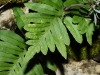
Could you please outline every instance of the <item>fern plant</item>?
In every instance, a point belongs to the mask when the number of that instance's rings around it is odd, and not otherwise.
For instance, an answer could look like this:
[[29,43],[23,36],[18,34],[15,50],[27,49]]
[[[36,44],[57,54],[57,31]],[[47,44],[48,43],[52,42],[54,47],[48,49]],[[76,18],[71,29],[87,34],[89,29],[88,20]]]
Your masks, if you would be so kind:
[[[83,40],[83,36],[85,36],[87,41],[90,44],[88,45],[92,45],[92,38],[93,32],[98,25],[97,20],[95,15],[93,19],[92,16],[93,15],[96,13],[90,15],[90,10],[92,5],[93,5],[98,2],[93,1],[94,4],[92,4],[91,6],[91,2],[87,0],[82,1],[84,0],[78,1],[80,0],[75,0],[71,2],[69,1],[71,0],[64,0],[66,1],[58,0],[54,1],[52,0],[46,1],[48,0],[40,0],[40,2],[29,3],[25,3],[25,6],[29,8],[31,10],[33,10],[34,11],[27,14],[21,16],[22,19],[25,23],[26,21],[30,24],[25,25],[24,28],[27,31],[25,35],[28,39],[26,43],[26,44],[30,45],[28,49],[28,51],[30,55],[31,59],[33,57],[33,53],[32,55],[30,54],[33,50],[34,53],[37,53],[42,52],[45,56],[48,52],[48,47],[50,51],[53,52],[55,51],[55,47],[57,47],[57,49],[64,58],[67,58],[67,53],[68,55],[72,55],[72,57],[76,59],[75,54],[71,50],[69,46],[71,41],[70,38],[69,34],[71,34],[77,43],[82,44]],[[81,49],[80,59],[86,59],[88,58],[87,53],[87,48],[85,47]],[[95,55],[97,55],[99,51],[99,49],[96,47],[92,49],[90,49],[90,54],[91,54],[91,50],[95,53],[94,49],[97,48],[96,50],[98,51]],[[29,55],[25,56],[28,57]],[[92,13],[92,10],[91,11]],[[93,21],[95,22],[92,22]],[[94,47],[94,44],[93,45]],[[92,54],[93,55],[95,54]]]
[[[5,30],[0,30],[0,41],[1,39],[0,44],[0,74],[3,75],[13,75],[20,74],[21,73],[22,69],[21,70],[20,62],[22,62],[25,51],[27,46],[26,47],[25,40],[18,35],[11,31]],[[19,72],[20,69],[20,73]]]
[[[42,64],[46,61],[45,63],[46,67],[54,71],[56,71],[56,67],[55,63],[48,59],[47,55],[49,51],[49,50],[53,53],[54,53],[56,48],[62,56],[66,59],[68,55],[73,57],[74,59],[78,59],[77,58],[73,50],[70,45],[70,44],[74,42],[71,39],[71,35],[77,43],[82,44],[83,40],[83,36],[85,36],[87,41],[90,44],[88,45],[92,45],[92,39],[93,31],[95,31],[95,27],[97,26],[95,22],[95,19],[91,18],[93,14],[89,15],[90,11],[88,10],[91,8],[89,3],[88,0],[74,0],[72,1],[68,0],[62,1],[64,0],[38,0],[40,1],[24,3],[24,5],[30,9],[31,11],[30,13],[24,14],[22,10],[20,8],[16,7],[13,8],[15,17],[16,18],[16,22],[22,36],[24,36],[23,38],[17,34],[11,31],[5,30],[0,30],[0,62],[0,75],[44,75],[44,69]],[[96,55],[99,51],[97,44],[99,44],[99,41],[98,43],[96,42],[92,47],[90,50],[91,54],[91,56]],[[85,59],[88,58],[87,51],[87,47],[83,47],[82,49],[81,47],[81,59]],[[33,57],[34,59],[34,61],[32,62],[34,66],[27,72],[25,72],[27,68],[28,64],[32,59]],[[36,55],[40,53],[41,53],[47,57],[47,59],[38,59],[42,56],[38,56]],[[23,27],[26,32],[26,34],[23,30]],[[94,50],[96,46],[96,48],[98,49]],[[99,40],[98,38],[97,42]],[[94,19],[94,22],[91,21],[93,21]]]
[[[39,53],[40,51],[45,55],[48,53],[48,47],[50,51],[53,52],[55,51],[55,47],[57,47],[58,50],[64,58],[67,58],[67,49],[66,45],[69,46],[70,44],[70,39],[68,34],[68,30],[69,31],[77,42],[81,44],[83,40],[82,35],[82,34],[86,34],[86,36],[87,40],[90,45],[92,44],[92,37],[94,29],[94,24],[92,23],[90,18],[85,18],[82,16],[77,16],[73,14],[72,15],[72,16],[67,14],[73,13],[69,11],[67,12],[63,9],[69,4],[71,5],[70,1],[68,0],[64,2],[61,0],[55,0],[57,1],[49,0],[50,1],[44,0],[40,0],[40,3],[34,3],[28,2],[30,3],[25,3],[25,6],[34,11],[36,12],[26,14],[22,16],[21,17],[23,21],[26,21],[30,24],[25,25],[24,28],[27,32],[25,35],[29,40],[25,43],[31,46],[28,49],[29,55],[25,56],[28,57],[33,57],[32,51],[34,53]],[[73,3],[71,4],[79,3],[81,3],[76,0],[71,2]],[[81,18],[80,21],[76,20],[75,22],[76,18]],[[83,7],[76,7],[76,9],[80,9]],[[82,15],[79,10],[76,12]],[[81,11],[83,14],[84,12],[83,10],[83,12]]]
[[[0,30],[0,75],[44,75],[44,73],[41,63],[35,58],[36,60],[33,62],[35,63],[33,68],[27,72],[25,72],[29,61],[28,62],[25,60],[29,58],[25,58],[25,55],[29,54],[27,52],[27,45],[25,43],[25,38],[23,38],[16,33],[12,31],[8,30]],[[27,25],[27,22],[23,22],[20,17],[23,13],[24,14],[22,10],[20,8],[16,7],[13,9],[14,11],[17,22],[18,27],[22,33],[24,33],[22,29],[22,28],[26,23]],[[53,70],[54,72],[56,69],[56,68],[55,64],[51,64],[51,61],[49,61],[48,60],[47,65],[48,68]]]

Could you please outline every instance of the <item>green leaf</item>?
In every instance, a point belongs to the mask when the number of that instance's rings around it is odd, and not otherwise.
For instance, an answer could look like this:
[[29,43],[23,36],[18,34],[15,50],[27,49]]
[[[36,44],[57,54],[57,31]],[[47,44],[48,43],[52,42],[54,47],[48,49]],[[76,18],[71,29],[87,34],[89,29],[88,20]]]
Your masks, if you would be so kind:
[[78,4],[78,0],[74,0],[70,1],[71,0],[67,0],[64,2],[64,6],[67,7],[73,4]]
[[[58,24],[55,25],[58,25],[59,30],[57,31],[61,30],[60,31],[62,35],[61,35],[60,39],[64,39],[62,40],[66,45],[70,45],[70,39],[65,26],[63,25],[62,20],[63,19],[57,18],[57,20]],[[56,27],[56,29],[57,29],[57,28]]]
[[[52,19],[47,21],[49,22],[45,23],[45,22],[40,23],[42,22],[32,24],[28,24],[24,26],[24,29],[27,31],[29,31],[24,35],[28,38],[32,40],[28,40],[26,43],[29,45],[33,45],[28,48],[29,53],[31,53],[33,52],[32,51],[34,52],[32,53],[37,53],[41,50],[41,52],[45,55],[47,54],[48,50],[49,47],[50,51],[54,52],[55,50],[55,45],[58,43],[55,43],[55,40],[53,36],[52,35],[52,30],[53,28],[56,32],[56,38],[58,38],[59,43],[61,42],[61,46],[60,48],[60,44],[58,44],[57,46],[59,51],[62,55],[63,56],[66,58],[67,54],[66,51],[65,44],[68,45],[70,44],[70,40],[66,29],[62,22],[62,19],[54,17],[53,17],[49,15],[48,19],[49,18]],[[30,18],[34,19],[32,18],[37,19],[36,18],[43,20],[45,18],[47,18],[47,15],[39,13],[33,13],[32,15],[34,16],[31,16],[31,14],[24,15],[22,16],[24,20],[24,17],[26,18]],[[33,56],[30,54],[29,61],[31,56],[32,57]],[[34,22],[32,19],[30,22]],[[28,58],[28,55],[25,56]],[[35,50],[33,51],[33,48]],[[34,15],[38,15],[36,16]],[[35,16],[35,18],[33,17]],[[34,54],[32,55],[34,56]]]
[[24,64],[28,63],[28,61],[36,54],[36,50],[37,52],[39,48],[40,49],[38,45],[38,47],[36,46],[37,47],[31,46],[28,48],[28,50],[25,55],[25,57],[23,61],[24,61]]
[[49,1],[45,0],[41,0],[42,3],[47,4],[54,7],[54,8],[61,9],[63,5],[63,1],[61,0],[47,0]]
[[64,6],[63,5],[63,1],[61,0],[50,0],[59,6],[60,7]]
[[16,46],[10,43],[6,42],[4,42],[0,41],[0,51],[6,53],[10,54],[14,54],[19,53],[19,55],[22,51],[23,53],[23,50]]
[[36,75],[44,75],[44,74],[41,64],[36,64],[34,68],[33,68]]
[[76,16],[77,15],[73,16],[72,21],[74,23],[79,23],[83,18],[84,17]]
[[28,2],[30,3],[25,3],[25,6],[33,10],[38,11],[38,12],[47,14],[52,15],[58,15],[56,14],[57,12],[54,7],[51,6],[46,4],[34,3]]
[[53,71],[56,71],[57,69],[56,65],[52,62],[51,63],[48,59],[46,66],[47,64],[47,67]]
[[82,43],[82,36],[77,29],[77,27],[73,24],[72,23],[72,18],[70,17],[65,17],[64,22],[67,28],[75,39],[78,43]]
[[9,72],[10,71],[6,72],[7,71],[3,72],[0,72],[0,75],[7,75]]
[[[47,4],[55,8],[55,9],[58,9],[58,10],[62,8],[58,5],[58,1],[59,3],[62,3],[61,0],[59,0],[55,2],[54,0],[42,0],[42,2]],[[62,6],[62,4],[61,5]],[[60,2],[59,1],[60,1]]]
[[[21,37],[13,32],[8,30],[0,30],[0,39],[2,40],[10,43],[18,46],[24,48],[26,47],[25,42],[25,40]],[[13,42],[12,43],[12,41],[13,41]],[[19,42],[20,42],[20,43],[19,44]]]
[[52,27],[52,29],[51,30],[54,41],[58,50],[65,59],[67,58],[67,55],[66,48],[63,42],[59,40],[63,40],[60,38],[62,36],[59,37],[58,33],[56,29],[56,27]]
[[35,75],[35,73],[33,69],[31,70],[26,74],[24,75]]
[[54,52],[55,50],[55,45],[53,37],[51,34],[51,32],[48,32],[46,39],[47,45],[51,52]]
[[[18,35],[11,31],[7,30],[0,30],[0,37],[1,35],[0,41],[1,39],[0,44],[0,64],[3,64],[1,65],[0,66],[0,74],[3,75],[23,75],[21,74],[25,71],[23,69],[24,67],[25,66],[21,67],[23,65],[18,65],[23,63],[20,59],[22,58],[25,53],[26,46],[24,42],[24,39],[23,39]],[[22,44],[22,48],[21,46]]]
[[[49,25],[47,24],[49,23],[45,23],[41,24],[29,24],[24,26],[24,29],[28,30],[26,31],[34,32],[36,32],[34,33],[39,32],[47,30]],[[39,33],[37,33],[37,34],[38,34]]]
[[89,25],[88,26],[88,30],[87,28],[86,35],[87,41],[91,46],[92,44],[92,37],[94,29],[94,24],[93,23]]
[[45,38],[46,37],[39,39],[42,40],[39,44],[41,49],[41,52],[45,55],[47,55],[48,49]]
[[40,65],[40,61],[36,58],[35,57],[30,61],[28,62],[31,62],[33,65],[31,68],[25,75],[44,75],[44,73],[41,63]]
[[81,23],[79,23],[77,28],[81,34],[87,33],[86,32],[87,28],[89,24],[90,21],[92,21],[86,18],[84,18],[84,19],[79,22]]
[[16,20],[17,25],[20,31],[23,33],[22,29],[23,31],[23,27],[26,23],[27,25],[27,21],[25,21],[23,22],[21,18],[19,17],[25,13],[20,9],[21,8],[15,7],[13,9]]
[[29,23],[33,22],[36,23],[46,23],[51,21],[53,17],[53,16],[48,15],[39,13],[30,13],[26,14],[21,16],[21,17],[24,22],[27,21]]

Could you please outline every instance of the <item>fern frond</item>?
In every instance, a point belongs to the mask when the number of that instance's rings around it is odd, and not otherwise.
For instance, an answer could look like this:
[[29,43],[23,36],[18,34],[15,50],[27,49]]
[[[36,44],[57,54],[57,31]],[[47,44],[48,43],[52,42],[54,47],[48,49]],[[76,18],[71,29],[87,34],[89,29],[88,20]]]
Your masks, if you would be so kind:
[[[52,53],[53,52],[55,51],[55,44],[56,46],[57,47],[59,52],[60,52],[62,56],[66,58],[67,56],[65,43],[67,45],[71,44],[70,43],[70,41],[66,28],[63,23],[61,18],[62,16],[62,8],[57,11],[56,9],[57,9],[55,5],[55,7],[49,6],[52,4],[49,4],[49,3],[53,2],[55,4],[59,6],[57,3],[59,2],[57,1],[53,1],[53,0],[49,2],[48,0],[48,4],[47,6],[47,4],[31,3],[25,3],[25,6],[33,10],[38,11],[34,13],[29,13],[21,16],[22,20],[24,21],[28,21],[28,23],[31,23],[29,24],[24,26],[24,29],[29,32],[26,33],[26,37],[30,39],[30,41],[29,39],[26,43],[29,45],[31,45],[28,49],[29,52],[27,53],[30,54],[30,57],[33,57],[34,54],[40,52],[40,51],[45,55],[46,55],[48,51],[48,47]],[[29,58],[29,55],[26,55],[26,58]],[[46,0],[42,1],[46,3],[47,3]],[[34,8],[38,7],[37,8],[37,9]],[[31,24],[32,22],[34,24]],[[59,0],[61,1],[63,0]]]
[[[29,2],[31,3],[24,3],[26,4],[24,5],[30,9],[37,11],[41,13],[53,15],[58,15],[56,14],[57,12],[54,7],[50,6],[51,5],[37,3],[33,3]],[[48,8],[49,8],[49,9],[48,10]]]
[[70,17],[65,17],[64,22],[66,25],[66,26],[72,35],[78,43],[82,43],[82,39],[83,41],[82,36],[77,29],[76,25],[73,25],[72,22],[72,18]]
[[7,30],[0,30],[0,41],[1,39],[0,44],[0,64],[1,62],[0,69],[0,74],[3,75],[18,75],[16,74],[21,75],[23,75],[19,73],[19,72],[23,73],[22,69],[20,72],[19,69],[20,68],[21,68],[19,64],[20,58],[24,55],[26,47],[26,45],[24,39],[23,39],[18,35],[11,31]]
[[[28,21],[26,22],[31,23],[26,25],[25,24],[24,29],[27,31],[26,36],[26,37],[30,39],[25,43],[31,46],[28,49],[28,55],[26,55],[26,58],[28,58],[30,53],[30,57],[34,57],[32,56],[35,55],[35,54],[40,52],[40,51],[45,55],[46,55],[48,51],[48,47],[52,53],[53,52],[55,51],[55,46],[56,46],[58,50],[61,54],[62,56],[66,58],[67,55],[66,50],[66,46],[64,45],[70,45],[70,40],[69,36],[67,32],[67,28],[68,29],[74,38],[78,43],[82,43],[83,40],[82,35],[83,34],[87,32],[84,30],[83,30],[85,25],[85,28],[87,28],[87,25],[89,21],[88,22],[82,17],[77,16],[79,18],[81,18],[81,20],[77,22],[77,24],[73,24],[73,22],[76,23],[75,21],[75,16],[72,20],[72,17],[65,17],[64,20],[64,24],[63,21],[62,16],[64,12],[63,11],[62,9],[63,5],[62,0],[57,0],[55,1],[51,0],[52,1],[41,0],[42,4],[40,3],[25,3],[25,6],[34,11],[37,11],[33,13],[29,13],[21,16],[21,17],[23,21]],[[58,6],[58,2],[61,2],[60,6],[59,4]],[[84,23],[83,25],[81,24]],[[89,40],[88,42],[90,42]],[[59,7],[61,8],[58,8]]]
[[[73,23],[77,24],[77,30],[78,30],[80,34],[86,34],[86,38],[88,43],[91,45],[92,45],[92,37],[94,29],[94,25],[95,24],[91,23],[91,19],[87,18],[85,18],[78,16],[73,16],[72,23]],[[78,20],[77,21],[77,19],[78,19]]]
[[[25,40],[18,35],[11,31],[7,30],[0,30],[0,41],[1,39],[0,44],[0,74],[3,75],[25,75],[24,72],[27,66],[27,62],[26,64],[25,59],[24,55],[25,55],[27,51],[26,52],[26,47],[27,47],[25,43]],[[39,62],[37,65],[36,64],[32,70],[31,68],[31,72],[27,73],[27,75],[36,75],[34,74],[40,75],[44,75],[43,69],[41,64]],[[34,72],[36,73],[33,73]],[[33,74],[30,74],[31,73]]]
[[14,7],[13,9],[14,15],[16,19],[17,26],[22,33],[24,34],[23,29],[24,25],[27,24],[29,23],[26,21],[23,22],[22,18],[21,20],[21,15],[25,14],[24,13],[21,9],[22,8]]
[[34,40],[28,40],[26,43],[30,45],[33,45],[29,47],[29,51],[30,49],[31,51],[36,48],[36,50],[34,51],[39,52],[41,49],[41,52],[45,55],[46,55],[48,51],[48,46],[49,48],[53,53],[55,49],[55,45],[56,45],[59,51],[62,55],[64,55],[65,58],[66,54],[66,48],[64,44],[69,45],[70,43],[69,37],[66,31],[66,29],[62,22],[60,18],[54,18],[54,19],[53,23],[52,21],[49,23],[34,24],[31,24],[25,25],[24,29],[28,31],[30,31],[26,33],[26,37]]

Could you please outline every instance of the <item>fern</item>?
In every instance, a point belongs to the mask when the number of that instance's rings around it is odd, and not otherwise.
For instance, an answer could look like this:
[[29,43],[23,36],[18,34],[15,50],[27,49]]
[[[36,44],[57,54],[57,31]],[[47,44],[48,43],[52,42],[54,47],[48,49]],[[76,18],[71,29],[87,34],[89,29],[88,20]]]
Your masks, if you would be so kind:
[[[23,14],[24,14],[22,10],[20,8],[16,7],[14,9],[13,7],[15,18],[16,16],[16,21],[19,29],[23,34],[24,36],[23,26],[26,24],[28,24],[28,22],[24,21],[19,17]],[[25,75],[44,75],[43,67],[42,66],[40,62],[38,61],[41,61],[42,63],[42,60],[41,59],[37,60],[37,59],[38,58],[34,57],[35,58],[34,62],[36,62],[36,61],[38,62],[34,64],[37,64],[33,66],[33,67],[29,72],[25,73]],[[24,53],[25,57],[23,57],[23,62],[19,63],[23,65],[21,66],[26,68],[23,69],[26,69],[27,67],[24,66],[27,65],[27,63],[31,62],[29,61],[35,54],[33,51],[33,56],[30,56],[31,52],[30,54],[29,51],[26,51],[25,55]],[[46,66],[50,69],[54,71],[56,70],[56,67],[54,63],[53,62],[51,63],[52,62],[48,60],[49,62],[46,61],[48,59],[45,59],[47,66],[46,64]],[[28,54],[29,57],[28,58],[26,57]],[[40,57],[40,55],[38,56]],[[21,72],[23,73],[23,71]],[[27,38],[26,37],[26,39],[27,39]],[[43,63],[44,63],[45,62],[43,62]],[[23,74],[22,74],[22,75],[23,75]]]
[[[19,72],[19,68],[21,68],[19,64],[21,60],[21,59],[23,56],[25,52],[26,46],[24,39],[23,39],[18,35],[11,31],[5,30],[0,30],[0,41],[1,39],[0,44],[0,74],[3,75],[13,75],[20,74],[21,75]],[[23,72],[21,69],[20,73],[22,71]]]
[[[26,52],[26,49],[27,45],[25,44],[25,40],[18,35],[11,31],[7,30],[0,30],[0,41],[1,39],[0,44],[0,75],[24,75],[24,71],[26,67],[27,64],[24,64],[24,56]],[[41,73],[40,71],[41,75],[44,75],[44,71],[43,73],[42,71],[43,70],[39,68],[43,68],[42,67],[41,64],[37,64],[34,68],[33,71],[36,71],[36,69],[38,72],[35,72],[37,73],[40,72],[38,70],[39,69],[40,69],[41,70]],[[34,74],[30,74],[30,73],[30,72],[26,74],[28,75],[32,75]]]
[[[57,11],[56,8],[46,4],[32,3],[26,3],[25,6],[27,6],[27,7],[36,11],[38,11],[38,13],[32,13],[26,14],[22,16],[23,21],[27,21],[26,20],[30,23],[30,22],[34,22],[34,24],[31,24],[25,25],[24,29],[28,31],[26,34],[26,37],[31,39],[32,40],[28,40],[26,43],[29,45],[33,45],[28,48],[29,52],[30,52],[33,51],[34,48],[34,54],[35,53],[37,53],[41,51],[44,55],[46,55],[48,51],[48,47],[52,53],[53,52],[55,51],[55,44],[56,46],[61,54],[63,54],[61,55],[65,58],[67,57],[65,44],[68,45],[70,44],[70,42],[68,34],[66,31],[66,29],[62,22],[62,18],[61,18],[63,11],[62,13],[62,9],[61,9]],[[57,0],[57,3],[52,2],[56,5],[57,5],[58,1]],[[31,57],[31,54],[29,53],[30,55]],[[38,8],[36,9],[34,8]],[[33,56],[33,53],[32,55]]]
[[[29,13],[22,16],[21,17],[24,22],[26,21],[30,24],[26,24],[24,27],[25,30],[28,31],[25,35],[25,36],[30,39],[25,43],[31,46],[28,49],[30,56],[28,55],[26,56],[29,57],[30,58],[31,57],[37,53],[41,52],[40,51],[45,55],[46,55],[48,51],[48,47],[52,53],[53,52],[55,51],[55,46],[56,46],[58,50],[64,58],[67,58],[67,54],[66,50],[67,50],[65,45],[69,46],[70,44],[70,39],[67,31],[68,29],[74,38],[78,43],[82,43],[83,39],[81,35],[86,33],[87,41],[90,43],[88,44],[92,44],[92,42],[91,42],[92,38],[91,38],[92,36],[92,32],[93,30],[88,31],[88,33],[85,31],[84,30],[83,26],[79,24],[81,23],[81,22],[77,24],[73,24],[73,19],[75,18],[69,17],[71,16],[65,18],[64,15],[69,14],[67,13],[62,9],[64,8],[63,4],[66,5],[66,1],[64,2],[61,0],[52,1],[54,0],[45,1],[47,0],[42,0],[41,3],[25,3],[25,6],[34,11],[37,11],[33,13]],[[83,24],[85,25],[85,28],[89,26],[88,25],[91,20],[88,20],[86,17],[87,24]],[[82,22],[85,23],[84,19],[83,18]],[[81,29],[78,28],[82,27],[81,28]],[[89,39],[90,39],[91,39],[90,41]]]
[[[93,31],[95,30],[94,23],[91,22],[92,20],[90,16],[86,17],[87,14],[88,16],[88,9],[84,7],[80,7],[89,5],[87,1],[83,0],[85,1],[73,0],[71,3],[70,0],[66,0],[64,3],[62,0],[40,0],[40,1],[36,3],[28,2],[30,3],[25,3],[25,6],[29,8],[32,12],[28,13],[29,14],[24,14],[22,10],[17,7],[13,8],[15,17],[16,17],[16,22],[19,29],[22,33],[24,37],[24,38],[21,37],[15,33],[11,31],[5,30],[0,30],[0,71],[0,75],[44,75],[43,66],[41,62],[47,61],[45,63],[45,65],[51,70],[56,71],[56,67],[55,63],[52,63],[51,60],[45,59],[37,59],[42,56],[35,56],[41,52],[42,52],[43,55],[47,56],[47,55],[49,51],[47,50],[49,50],[54,53],[56,48],[65,59],[66,59],[68,55],[77,60],[77,58],[75,54],[73,49],[70,47],[70,43],[73,43],[73,41],[71,40],[70,33],[74,40],[80,44],[82,44],[83,40],[83,36],[86,36],[87,41],[91,46],[92,44],[92,39]],[[87,47],[82,47],[80,51],[81,51],[81,58],[79,59],[84,59],[88,58],[87,51]],[[34,65],[32,69],[25,73],[24,73],[26,69],[28,64],[32,58],[35,58],[33,63]],[[92,49],[90,49],[92,57],[98,53],[99,49],[93,50],[95,46],[96,48],[100,47],[94,44]],[[70,11],[71,8],[76,10],[73,11],[73,10]],[[24,33],[23,28],[25,29],[26,33]],[[83,4],[85,3],[86,5]],[[28,51],[27,49],[28,46]]]
[[[73,16],[72,23],[77,23],[77,29],[78,29],[80,34],[86,34],[86,38],[88,43],[91,45],[92,45],[92,37],[94,29],[94,25],[95,24],[91,23],[91,19],[89,18],[85,18],[78,16]],[[77,19],[79,20],[76,20]]]

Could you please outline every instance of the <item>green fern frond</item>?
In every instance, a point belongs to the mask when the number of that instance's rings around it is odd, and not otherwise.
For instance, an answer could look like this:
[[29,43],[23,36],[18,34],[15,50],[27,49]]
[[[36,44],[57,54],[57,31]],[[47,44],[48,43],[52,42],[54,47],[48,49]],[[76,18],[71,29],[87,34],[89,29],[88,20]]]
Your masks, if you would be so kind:
[[21,58],[24,54],[26,50],[24,49],[26,49],[26,45],[24,39],[23,39],[18,35],[11,31],[7,30],[0,30],[0,41],[1,39],[0,44],[0,74],[3,75],[17,75],[17,74],[21,75],[19,72],[23,71],[22,72],[24,71],[20,70],[22,71],[19,71],[19,68],[21,68],[19,64]]
[[[0,75],[25,75],[24,72],[27,66],[27,63],[24,61],[25,57],[24,57],[27,52],[26,49],[27,47],[25,43],[25,40],[18,35],[11,31],[7,30],[0,30],[0,41],[1,39],[0,44]],[[28,75],[36,75],[34,74],[40,75],[44,75],[43,69],[41,64],[39,63],[40,64],[35,65],[33,69],[31,69],[31,71],[26,74]],[[34,71],[35,73],[35,74],[33,73]]]
[[91,45],[92,45],[92,37],[94,29],[94,25],[95,24],[91,23],[91,19],[89,18],[85,18],[78,16],[73,16],[72,21],[73,24],[74,22],[76,26],[77,24],[77,30],[78,30],[80,34],[86,34],[86,38],[88,43]]
[[[64,45],[70,45],[70,40],[69,36],[67,32],[67,28],[68,29],[74,38],[78,43],[82,43],[83,40],[82,35],[82,34],[86,33],[87,41],[88,41],[90,45],[92,41],[87,39],[92,37],[92,34],[89,34],[90,37],[87,36],[86,30],[84,30],[84,28],[87,29],[88,23],[89,25],[90,20],[86,21],[88,20],[82,17],[76,16],[82,19],[78,22],[74,24],[73,23],[73,22],[75,19],[71,17],[64,17],[62,15],[66,15],[64,13],[64,10],[61,8],[63,8],[63,4],[62,0],[58,0],[54,1],[52,0],[48,1],[46,0],[42,0],[41,3],[25,3],[25,6],[34,11],[37,11],[33,13],[29,13],[21,16],[21,17],[23,21],[26,21],[30,24],[26,24],[24,27],[25,30],[27,31],[26,36],[26,37],[30,39],[25,43],[31,46],[28,49],[30,55],[30,57],[34,57],[32,56],[35,55],[35,54],[40,52],[40,51],[45,55],[46,55],[48,51],[48,47],[52,53],[53,52],[55,51],[55,46],[56,46],[58,50],[65,59],[67,55],[66,50],[66,46]],[[61,4],[58,4],[58,2],[61,2]],[[94,30],[90,31],[90,33],[93,32],[93,31]],[[29,57],[29,55],[27,55],[26,58]],[[64,20],[62,19],[64,18]],[[64,21],[64,23],[62,22]],[[31,52],[32,51],[34,52]]]
[[77,26],[73,24],[72,23],[72,18],[70,17],[65,17],[64,22],[65,23],[67,28],[75,39],[78,43],[82,43],[83,39],[82,36],[77,29]]
[[[26,6],[31,9],[37,11],[41,13],[52,15],[59,15],[55,13],[57,13],[57,9],[56,11],[55,8],[49,5],[45,4],[35,3],[30,3],[32,2],[28,3],[25,3],[25,7]],[[49,9],[48,10],[48,8],[49,8]]]
[[[36,13],[29,13],[22,16],[20,17],[24,20],[22,21],[28,21],[28,23],[32,23],[34,24],[29,24],[24,26],[24,29],[29,32],[26,33],[26,37],[30,39],[30,41],[29,39],[26,43],[29,45],[31,45],[28,49],[29,53],[31,53],[30,56],[32,57],[34,53],[37,53],[41,51],[44,55],[46,55],[48,51],[48,47],[52,53],[53,52],[55,51],[55,44],[56,46],[58,49],[58,50],[65,59],[67,56],[65,43],[67,45],[71,44],[70,43],[70,41],[66,28],[63,23],[61,18],[62,16],[62,9],[61,9],[57,11],[56,8],[46,4],[33,3],[25,3],[26,4],[24,5],[32,10],[39,11]],[[54,3],[58,3],[59,2],[54,1],[50,1]],[[29,57],[29,56],[30,55],[26,56]],[[38,4],[38,6],[36,5]],[[36,8],[38,9],[35,9]]]
[[[30,57],[30,55],[31,53],[30,53],[26,51],[24,52],[24,56],[20,58],[19,63],[16,64],[17,65],[17,67],[15,66],[15,69],[14,70],[16,69],[16,72],[19,72],[17,73],[18,75],[44,75],[43,68],[42,67],[42,65],[39,62],[38,64],[34,65],[34,67],[30,71],[24,74],[24,72],[27,67],[27,64],[29,61],[26,61],[29,60],[29,58],[31,59],[32,57]],[[23,34],[24,36],[23,27],[24,25],[28,24],[28,21],[24,21],[19,17],[25,13],[19,8],[18,7],[15,7],[13,8],[14,14],[16,18],[17,25],[19,29]],[[23,57],[28,55],[29,57],[27,58],[25,57]],[[36,54],[33,52],[33,57]],[[16,75],[16,73],[14,72],[13,75]],[[34,61],[36,61],[35,59]],[[20,66],[18,67],[18,66]],[[32,51],[31,52],[32,52]],[[11,73],[12,73],[12,72]],[[14,73],[15,73],[15,74]]]

